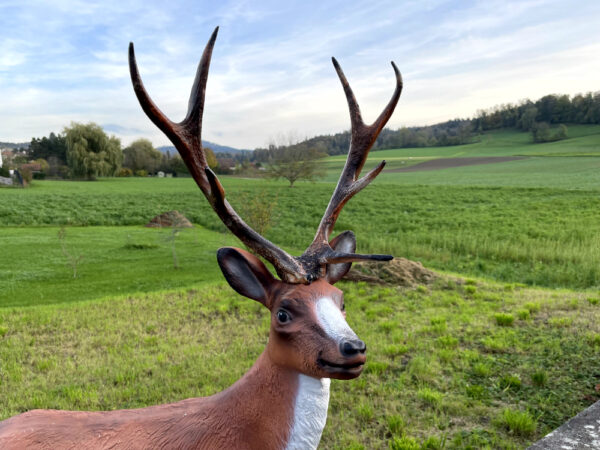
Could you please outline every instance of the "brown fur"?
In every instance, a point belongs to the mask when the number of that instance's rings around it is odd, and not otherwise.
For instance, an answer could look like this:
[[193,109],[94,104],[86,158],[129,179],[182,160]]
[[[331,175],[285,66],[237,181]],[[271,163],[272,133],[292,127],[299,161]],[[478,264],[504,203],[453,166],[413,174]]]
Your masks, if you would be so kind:
[[45,410],[36,410],[24,413],[0,423],[0,449],[10,449],[124,448],[139,449],[159,448],[202,449],[231,448],[242,449],[282,449],[287,442],[293,411],[293,401],[297,387],[297,372],[273,364],[265,351],[248,373],[229,388],[211,397],[187,399],[176,403],[138,409],[103,412],[88,412]]

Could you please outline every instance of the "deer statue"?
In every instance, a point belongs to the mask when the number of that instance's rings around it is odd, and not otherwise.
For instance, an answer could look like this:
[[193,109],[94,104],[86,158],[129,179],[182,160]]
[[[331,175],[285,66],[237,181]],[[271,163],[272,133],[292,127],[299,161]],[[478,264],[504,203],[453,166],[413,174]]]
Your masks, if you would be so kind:
[[345,166],[311,244],[301,256],[293,257],[257,233],[245,223],[226,200],[223,186],[208,166],[201,146],[201,130],[206,85],[212,52],[219,28],[213,33],[203,53],[192,89],[187,115],[181,123],[171,122],[151,100],[142,83],[136,63],[133,44],[129,45],[129,66],[134,89],[142,108],[154,124],[164,132],[178,149],[193,178],[222,222],[250,249],[273,265],[279,278],[274,277],[257,256],[245,250],[229,247],[219,249],[217,253],[218,264],[231,287],[241,295],[257,301],[269,309],[271,317],[269,339],[265,349],[248,372],[228,389],[209,397],[193,398],[173,403],[137,409],[100,412],[33,410],[0,422],[0,449],[114,448],[241,449],[311,449],[317,447],[326,421],[329,398],[330,379],[353,379],[360,375],[366,361],[366,345],[346,323],[343,293],[333,285],[345,275],[354,261],[375,260],[382,261],[391,260],[393,256],[355,254],[356,239],[350,230],[329,239],[341,210],[347,201],[370,183],[383,169],[385,160],[361,178],[359,176],[371,147],[393,112],[402,91],[402,77],[392,61],[397,85],[390,101],[372,126],[364,123],[355,97],[337,61],[332,59],[346,95],[351,118],[351,143]]

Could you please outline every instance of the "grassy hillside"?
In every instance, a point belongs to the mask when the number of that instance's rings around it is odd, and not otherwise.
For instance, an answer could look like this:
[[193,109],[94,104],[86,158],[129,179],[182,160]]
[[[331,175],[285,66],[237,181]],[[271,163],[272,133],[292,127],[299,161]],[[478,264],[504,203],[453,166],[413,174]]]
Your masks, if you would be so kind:
[[[366,372],[354,382],[333,381],[329,416],[321,449],[376,448],[473,448],[523,448],[600,397],[594,386],[600,382],[600,303],[597,298],[568,291],[542,290],[444,277],[431,286],[411,290],[346,283],[339,285],[345,292],[349,323],[369,347]],[[97,301],[28,308],[0,308],[0,419],[34,408],[97,410],[131,408],[211,394],[229,386],[249,368],[266,344],[269,319],[266,310],[258,303],[235,295],[225,284],[204,283],[187,290],[113,297]]]
[[[353,382],[333,382],[330,413],[321,448],[523,448],[600,397],[600,294],[600,127],[570,127],[571,139],[551,144],[529,144],[527,134],[507,131],[488,134],[469,146],[372,152],[368,167],[385,158],[391,170],[431,158],[526,155],[524,160],[423,172],[387,172],[346,205],[335,230],[353,229],[357,234],[359,252],[391,253],[420,261],[445,273],[435,284],[411,289],[341,283],[347,300],[349,322],[369,347],[369,361],[364,374]],[[0,188],[0,387],[0,419],[32,408],[105,409],[137,407],[215,393],[231,384],[248,369],[265,345],[268,326],[267,312],[255,302],[239,297],[225,284],[214,259],[217,247],[240,244],[221,224],[191,179],[135,179],[78,182],[35,181],[29,189]],[[274,205],[272,226],[265,236],[296,255],[309,245],[335,184],[331,182],[300,183],[291,190],[282,182],[222,177],[229,200],[244,218],[252,220],[250,206],[257,199]],[[196,227],[181,232],[143,228],[153,216],[176,208],[192,220]],[[343,162],[340,157],[329,158],[329,180],[336,180]]]
[[524,159],[507,162],[453,168],[436,171],[428,171],[404,173],[384,173],[380,175],[381,182],[410,185],[418,184],[454,186],[482,186],[487,187],[500,186],[534,188],[543,187],[569,189],[592,190],[596,191],[600,190],[600,157],[568,157],[529,157]]
[[[569,139],[550,143],[534,144],[529,133],[511,130],[500,130],[484,134],[473,144],[445,147],[396,149],[371,152],[365,168],[369,170],[385,158],[387,164],[384,173],[378,177],[378,181],[399,184],[424,184],[545,187],[596,189],[600,186],[600,159],[596,159],[600,154],[600,126],[572,125],[569,129]],[[493,157],[496,156],[527,156],[528,159],[503,163],[448,169],[442,171],[428,172],[394,173],[395,170],[417,164],[424,161],[438,158]],[[327,180],[332,181],[337,180],[345,159],[345,154],[327,158],[326,162],[328,170]]]

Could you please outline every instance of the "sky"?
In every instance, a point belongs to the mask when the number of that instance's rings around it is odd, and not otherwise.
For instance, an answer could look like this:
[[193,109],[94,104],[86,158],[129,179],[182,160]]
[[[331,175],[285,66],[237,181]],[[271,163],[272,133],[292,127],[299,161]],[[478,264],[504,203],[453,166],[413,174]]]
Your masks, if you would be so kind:
[[600,90],[600,2],[589,0],[452,1],[436,0],[407,1],[401,0],[322,0],[286,1],[204,0],[176,1],[0,0],[0,142],[26,142],[61,130],[72,122],[96,122],[127,145],[138,138],[149,138],[155,146],[171,144],[143,113],[132,90],[127,63],[128,42],[134,42],[140,74],[150,95],[168,117],[177,122],[184,118],[197,63],[214,28],[220,26],[208,80],[202,138],[223,145],[252,149],[289,136],[300,138],[349,130],[349,118],[345,98],[330,58],[337,57],[357,97],[365,122],[373,122],[388,101],[394,89],[392,59],[403,73],[404,89],[389,128],[431,124],[458,117],[471,118],[479,110],[553,93],[570,95]]

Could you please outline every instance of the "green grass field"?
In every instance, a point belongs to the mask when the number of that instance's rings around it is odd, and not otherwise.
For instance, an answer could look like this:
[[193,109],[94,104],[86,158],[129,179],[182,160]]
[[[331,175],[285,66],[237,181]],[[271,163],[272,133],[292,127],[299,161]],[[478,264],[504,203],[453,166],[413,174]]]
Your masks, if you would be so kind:
[[[548,144],[530,144],[528,134],[508,131],[490,133],[469,146],[372,152],[367,167],[385,158],[391,170],[431,158],[526,155],[526,160],[425,172],[384,172],[375,182],[346,205],[335,230],[353,229],[357,235],[359,252],[382,252],[415,259],[443,274],[432,286],[412,289],[341,283],[346,295],[349,323],[370,346],[365,374],[352,382],[334,382],[329,416],[321,448],[351,448],[524,448],[600,397],[600,287],[600,127],[569,126],[569,140]],[[97,410],[136,407],[214,393],[228,386],[250,367],[266,343],[268,320],[266,310],[256,303],[238,296],[226,285],[216,263],[216,248],[239,244],[220,223],[191,179],[147,179],[105,179],[97,182],[35,181],[29,190],[0,188],[0,419],[34,408],[89,409]],[[343,164],[343,157],[328,158],[328,179],[318,183],[300,183],[291,190],[282,182],[222,177],[230,201],[245,218],[248,206],[255,197],[274,204],[272,226],[265,236],[295,255],[309,245]],[[185,214],[196,226],[177,232],[142,227],[156,214],[175,209]]]
[[[434,268],[507,281],[515,281],[540,286],[590,288],[600,286],[600,191],[572,189],[417,185],[394,185],[376,182],[351,201],[340,215],[336,230],[352,229],[357,233],[359,252],[386,252],[418,260]],[[89,233],[111,234],[115,226],[141,226],[161,212],[178,209],[202,229],[223,232],[224,228],[190,179],[167,180],[137,179],[115,179],[96,183],[39,181],[36,187],[27,190],[3,189],[0,194],[6,200],[0,204],[0,224],[11,227],[26,225],[36,226],[29,234],[48,233],[49,239],[59,251],[59,242],[50,237],[58,231],[45,232],[37,228],[66,225],[69,234],[76,235],[75,229],[82,226],[91,227]],[[330,183],[302,183],[289,190],[284,183],[229,178],[223,180],[231,203],[241,211],[247,199],[257,197],[275,203],[273,227],[265,235],[294,254],[300,252],[309,245],[333,189]],[[8,236],[0,236],[0,242],[18,260],[27,260],[33,249]],[[0,267],[9,279],[19,278],[20,267],[14,267],[12,259],[0,260]],[[127,231],[113,231],[124,234],[110,248],[125,245]],[[93,262],[83,249],[82,269]],[[70,196],[64,193],[70,186],[74,191]]]
[[[532,144],[530,134],[506,130],[498,131],[484,135],[474,144],[446,147],[397,149],[371,152],[365,168],[370,169],[383,160],[387,160],[386,169],[378,178],[378,182],[409,185],[419,184],[436,185],[500,186],[523,187],[555,187],[569,189],[583,189],[598,190],[600,186],[600,139],[600,126],[571,125],[569,129],[569,139],[545,144]],[[487,157],[491,156],[527,156],[527,159],[504,163],[473,166],[430,172],[391,173],[388,171],[413,165],[428,160],[438,158]],[[327,180],[336,182],[345,160],[345,154],[327,158]]]
[[[548,432],[599,397],[593,386],[600,382],[600,298],[564,290],[543,290],[469,280],[464,285],[445,277],[431,287],[408,290],[344,283],[349,323],[369,347],[367,368],[361,377],[351,382],[333,381],[328,422],[321,448],[422,448],[521,448]],[[269,320],[266,310],[256,302],[236,296],[231,289],[221,282],[197,284],[194,288],[124,296],[68,304],[0,309],[0,419],[33,408],[100,410],[138,407],[216,393],[236,381],[252,364],[266,344]]]
[[[234,238],[226,234],[208,231],[199,227],[181,230],[173,242],[171,229],[161,230],[133,226],[111,227],[67,227],[64,242],[67,253],[75,257],[82,255],[82,260],[76,267],[76,277],[71,259],[64,254],[58,238],[59,227],[27,228],[3,227],[2,247],[4,254],[13,256],[1,264],[0,281],[3,289],[0,304],[4,307],[69,302],[94,299],[113,295],[171,289],[219,279],[220,271],[215,262],[215,248],[235,244]],[[27,269],[15,267],[18,260],[32,260]]]

